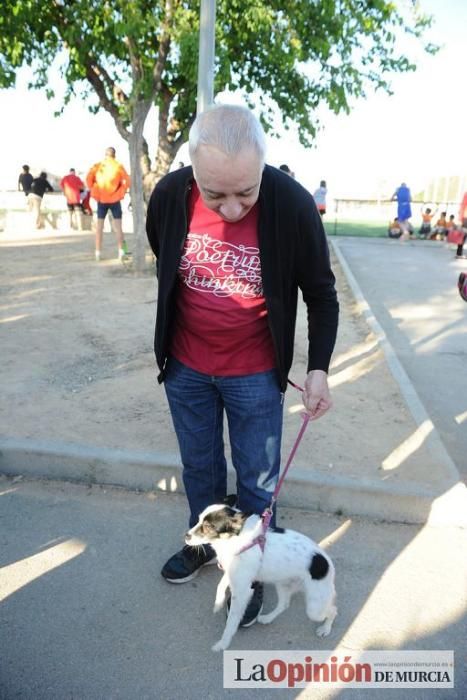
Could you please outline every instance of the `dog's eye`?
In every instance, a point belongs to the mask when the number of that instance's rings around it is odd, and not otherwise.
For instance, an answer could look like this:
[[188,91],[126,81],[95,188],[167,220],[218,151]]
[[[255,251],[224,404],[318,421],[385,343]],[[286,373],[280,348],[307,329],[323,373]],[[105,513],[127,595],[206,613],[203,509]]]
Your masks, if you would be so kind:
[[204,533],[208,535],[213,533],[215,530],[215,528],[209,522],[205,521],[203,524],[202,528]]

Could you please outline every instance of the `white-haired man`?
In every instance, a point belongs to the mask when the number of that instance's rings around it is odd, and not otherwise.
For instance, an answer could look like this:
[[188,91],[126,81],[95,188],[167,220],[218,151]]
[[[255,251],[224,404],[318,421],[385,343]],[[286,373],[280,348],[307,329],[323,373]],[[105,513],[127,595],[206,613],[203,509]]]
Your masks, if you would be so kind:
[[[157,361],[165,388],[182,458],[184,484],[190,509],[190,528],[205,507],[226,497],[226,466],[223,437],[223,416],[227,416],[232,459],[237,478],[237,502],[239,509],[260,514],[269,503],[279,475],[283,400],[293,355],[298,288],[308,308],[309,343],[308,369],[303,396],[304,406],[313,419],[321,417],[331,406],[327,373],[337,331],[338,305],[325,234],[312,196],[291,177],[265,163],[265,137],[260,123],[248,109],[231,105],[218,105],[197,116],[190,132],[189,149],[192,166],[177,170],[162,178],[152,194],[147,213],[147,236],[157,259],[158,292],[155,347]],[[214,562],[213,550],[185,547],[168,560],[161,572],[165,579],[176,584],[192,579],[203,565]],[[262,607],[262,586],[256,583],[242,625],[247,626],[255,621]]]

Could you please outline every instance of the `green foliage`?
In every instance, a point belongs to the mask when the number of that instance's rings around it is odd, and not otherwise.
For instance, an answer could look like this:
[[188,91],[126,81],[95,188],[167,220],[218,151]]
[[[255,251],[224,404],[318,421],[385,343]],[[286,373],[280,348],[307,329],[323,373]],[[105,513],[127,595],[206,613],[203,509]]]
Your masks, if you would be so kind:
[[330,213],[324,224],[325,230],[328,236],[343,236],[366,237],[388,237],[387,231],[388,227],[387,222],[380,223],[373,221],[359,220],[359,221],[334,218],[334,214]]
[[[297,125],[300,142],[309,145],[318,127],[317,108],[325,104],[336,113],[349,111],[354,99],[363,98],[371,90],[391,91],[390,75],[415,69],[413,60],[398,48],[418,49],[432,20],[419,12],[418,4],[375,0],[254,0],[217,0],[215,91],[240,89],[248,101],[258,109],[265,128],[273,132],[280,116],[286,126]],[[200,1],[167,0],[3,0],[0,21],[0,87],[14,86],[16,70],[26,63],[34,68],[34,88],[48,89],[48,71],[56,59],[67,85],[64,104],[77,95],[89,102],[91,110],[106,109],[113,117],[122,136],[129,133],[136,105],[144,101],[157,104],[167,115],[168,138],[173,143],[185,137],[195,112]],[[427,42],[424,48],[430,54],[438,48]]]

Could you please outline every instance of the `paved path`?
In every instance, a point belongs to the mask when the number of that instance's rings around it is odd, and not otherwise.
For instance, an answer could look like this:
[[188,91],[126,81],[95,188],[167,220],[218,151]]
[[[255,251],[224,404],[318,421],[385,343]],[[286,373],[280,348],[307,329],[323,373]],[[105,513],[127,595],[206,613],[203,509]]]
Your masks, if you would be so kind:
[[[212,614],[215,589],[221,575],[216,566],[207,567],[192,581],[183,585],[167,584],[158,573],[166,558],[180,546],[187,519],[186,498],[175,494],[137,494],[118,489],[80,486],[66,483],[16,481],[0,476],[0,700],[198,700],[254,700],[265,697],[277,700],[346,700],[384,698],[395,700],[460,700],[467,697],[465,650],[466,624],[467,530],[387,523],[281,508],[280,525],[302,531],[323,544],[335,562],[338,614],[329,637],[320,639],[305,614],[302,595],[295,596],[289,609],[269,626],[258,625],[237,631],[231,650],[304,650],[313,657],[315,650],[329,650],[358,662],[359,650],[455,650],[455,688],[439,690],[396,688],[389,691],[327,688],[325,684],[291,690],[277,689],[262,694],[258,688],[223,690],[223,656],[209,650],[219,638],[225,623],[224,613]],[[271,609],[276,598],[271,586],[265,588],[265,612]]]
[[459,296],[455,285],[460,271],[467,270],[467,261],[455,261],[453,248],[444,244],[421,241],[400,242],[381,239],[342,238],[338,240],[339,248],[373,312],[382,327],[427,411],[440,434],[446,448],[464,480],[467,476],[467,305]]

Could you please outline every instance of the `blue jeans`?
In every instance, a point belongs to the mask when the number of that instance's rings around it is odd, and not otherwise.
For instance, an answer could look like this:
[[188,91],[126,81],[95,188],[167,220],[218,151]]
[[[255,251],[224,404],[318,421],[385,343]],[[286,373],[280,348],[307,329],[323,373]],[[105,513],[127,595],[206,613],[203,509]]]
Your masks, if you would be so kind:
[[244,376],[211,376],[193,370],[171,357],[167,365],[165,388],[178,441],[183,465],[183,481],[190,508],[190,527],[196,524],[199,515],[208,505],[221,502],[226,495],[227,483],[226,459],[224,453],[223,425],[224,409],[227,418],[233,465],[236,471],[238,504],[239,510],[261,514],[270,501],[279,475],[282,428],[283,403],[276,369]]

